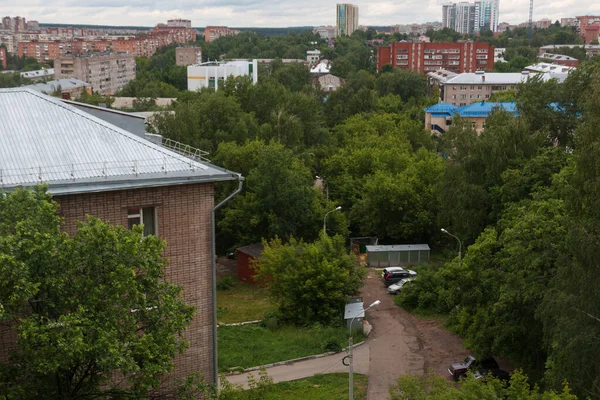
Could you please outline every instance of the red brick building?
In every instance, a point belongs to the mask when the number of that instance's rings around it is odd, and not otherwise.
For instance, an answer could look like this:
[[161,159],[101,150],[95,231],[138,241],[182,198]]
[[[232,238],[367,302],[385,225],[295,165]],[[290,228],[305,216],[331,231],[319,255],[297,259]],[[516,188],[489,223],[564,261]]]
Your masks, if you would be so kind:
[[377,68],[380,72],[384,65],[389,64],[396,67],[424,73],[442,69],[458,73],[473,72],[480,70],[492,71],[494,62],[494,47],[485,42],[432,43],[396,42],[386,46],[379,47],[377,55]]
[[599,33],[600,16],[585,15],[587,16],[577,16],[576,19],[578,24],[579,32],[580,36],[584,39],[585,44],[589,44],[592,40],[598,40]]
[[261,257],[264,247],[261,242],[236,249],[237,269],[238,279],[252,284],[259,283],[254,280],[256,273],[253,267],[253,262]]
[[233,36],[238,34],[240,31],[223,26],[207,26],[205,29],[205,41],[208,43],[219,38],[223,36]]
[[[144,223],[144,233],[157,235],[166,241],[165,255],[169,261],[166,270],[166,278],[183,287],[183,296],[186,303],[196,308],[196,314],[191,325],[183,335],[190,345],[184,353],[176,357],[173,374],[164,377],[165,383],[198,372],[208,378],[215,377],[215,309],[213,301],[213,284],[211,220],[214,204],[214,187],[215,182],[242,179],[239,175],[212,165],[195,156],[175,152],[164,146],[146,139],[143,132],[131,133],[58,99],[23,88],[0,89],[0,118],[5,129],[0,130],[0,168],[3,172],[1,187],[5,190],[45,182],[59,205],[65,232],[72,233],[76,228],[76,223],[91,215],[116,225],[128,226]],[[7,361],[9,350],[15,346],[14,326],[7,321],[0,321],[0,361]]]

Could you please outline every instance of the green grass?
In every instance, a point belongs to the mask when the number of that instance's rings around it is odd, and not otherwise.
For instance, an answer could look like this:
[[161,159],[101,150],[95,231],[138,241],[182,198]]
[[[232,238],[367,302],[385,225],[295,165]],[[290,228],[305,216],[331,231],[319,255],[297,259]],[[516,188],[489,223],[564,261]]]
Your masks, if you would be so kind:
[[[300,328],[292,326],[285,326],[275,330],[270,330],[257,325],[247,325],[245,326],[222,326],[218,328],[218,344],[219,372],[228,372],[230,368],[238,367],[247,368],[322,353],[330,350],[332,344],[340,349],[348,345],[348,329],[344,327],[335,328],[318,326],[311,328]],[[358,343],[364,339],[364,335],[360,332],[354,334],[354,342]]]
[[[277,383],[270,387],[266,396],[266,400],[293,400],[300,399],[323,400],[343,400],[348,399],[348,390],[349,380],[347,372],[336,374],[316,375],[312,377],[295,381]],[[362,400],[366,399],[368,379],[365,375],[354,374],[354,398],[357,400]]]
[[250,321],[262,319],[266,312],[274,310],[275,307],[268,297],[268,292],[266,288],[257,287],[234,279],[234,286],[230,289],[217,291],[217,320],[221,323],[232,323]]

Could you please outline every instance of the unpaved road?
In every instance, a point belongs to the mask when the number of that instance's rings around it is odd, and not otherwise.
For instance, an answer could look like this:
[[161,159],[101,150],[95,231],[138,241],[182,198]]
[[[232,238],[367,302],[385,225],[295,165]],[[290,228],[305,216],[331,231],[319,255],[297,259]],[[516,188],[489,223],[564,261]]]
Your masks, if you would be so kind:
[[367,313],[367,318],[373,327],[371,334],[368,341],[370,351],[368,400],[383,400],[388,398],[389,387],[395,384],[400,375],[409,374],[422,375],[429,369],[441,376],[448,377],[447,367],[452,363],[464,359],[470,352],[462,347],[462,340],[457,336],[452,334],[442,327],[440,320],[420,319],[410,314],[403,309],[394,304],[392,296],[388,294],[382,282],[380,270],[370,270],[365,282],[362,293],[364,303],[366,307],[377,299],[381,301],[380,305],[371,309]]

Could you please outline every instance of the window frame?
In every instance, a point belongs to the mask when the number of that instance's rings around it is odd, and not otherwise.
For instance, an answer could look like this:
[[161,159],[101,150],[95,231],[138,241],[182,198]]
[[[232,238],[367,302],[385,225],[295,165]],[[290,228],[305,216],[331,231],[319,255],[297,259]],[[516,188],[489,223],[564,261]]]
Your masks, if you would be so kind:
[[[133,206],[131,207],[127,207],[127,211],[128,229],[130,229],[136,225],[143,225],[144,229],[143,236],[154,235],[152,236],[159,237],[157,206]],[[145,219],[144,214],[150,212],[151,212],[153,221],[152,225],[152,232],[146,233],[146,228],[148,224],[145,223]],[[135,224],[131,224],[129,221],[133,219],[139,219],[139,223]],[[137,213],[129,213],[134,211],[137,210]]]

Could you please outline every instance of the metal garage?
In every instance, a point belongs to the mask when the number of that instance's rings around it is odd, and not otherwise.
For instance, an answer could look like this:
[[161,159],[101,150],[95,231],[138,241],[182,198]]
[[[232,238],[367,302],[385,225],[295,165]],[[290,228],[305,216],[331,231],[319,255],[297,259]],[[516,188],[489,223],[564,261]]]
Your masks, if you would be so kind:
[[426,244],[415,244],[413,245],[386,245],[366,246],[366,248],[368,259],[368,266],[381,268],[394,266],[413,265],[428,262],[430,257],[430,247]]

